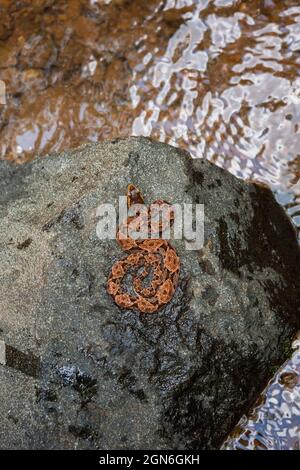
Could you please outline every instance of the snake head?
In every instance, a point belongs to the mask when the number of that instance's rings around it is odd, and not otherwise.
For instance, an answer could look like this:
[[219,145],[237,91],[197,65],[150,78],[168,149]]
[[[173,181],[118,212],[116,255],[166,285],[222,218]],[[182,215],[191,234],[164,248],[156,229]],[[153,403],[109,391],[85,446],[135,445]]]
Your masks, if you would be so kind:
[[128,184],[127,189],[127,204],[128,210],[132,205],[137,204],[144,204],[144,198],[141,192],[137,187],[132,184]]

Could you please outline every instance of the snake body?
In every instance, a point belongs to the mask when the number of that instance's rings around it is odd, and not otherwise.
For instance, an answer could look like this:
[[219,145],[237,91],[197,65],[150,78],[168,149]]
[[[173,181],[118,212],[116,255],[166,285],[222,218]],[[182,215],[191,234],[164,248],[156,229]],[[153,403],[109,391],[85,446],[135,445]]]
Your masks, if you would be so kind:
[[[174,249],[167,240],[160,238],[166,223],[173,222],[174,216],[171,205],[165,201],[158,199],[148,208],[146,214],[137,216],[130,216],[119,225],[116,236],[118,242],[124,251],[128,253],[126,257],[118,261],[113,265],[108,279],[107,290],[117,305],[125,309],[136,310],[142,313],[154,313],[171,301],[175,292],[179,277],[180,261]],[[127,227],[134,227],[135,223],[140,227],[151,228],[151,235],[156,238],[146,239],[141,238],[135,239],[127,235]],[[144,199],[139,190],[133,185],[129,185],[127,191],[127,203],[128,209],[134,204],[144,204]],[[160,213],[164,216],[166,220],[160,220]],[[125,284],[128,279],[130,286]]]

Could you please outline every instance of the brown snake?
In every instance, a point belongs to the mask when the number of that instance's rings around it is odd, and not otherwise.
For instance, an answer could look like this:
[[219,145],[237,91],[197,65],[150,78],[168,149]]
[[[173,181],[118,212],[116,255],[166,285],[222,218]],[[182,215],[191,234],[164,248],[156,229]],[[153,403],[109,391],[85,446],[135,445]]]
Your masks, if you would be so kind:
[[[155,313],[162,307],[169,303],[173,296],[177,286],[180,268],[180,261],[175,251],[167,240],[160,237],[166,224],[174,221],[174,213],[170,204],[162,200],[156,200],[147,210],[145,214],[130,216],[119,225],[116,236],[118,242],[124,251],[129,252],[128,256],[118,261],[113,265],[108,279],[107,290],[117,305],[121,308],[135,310],[144,313]],[[135,204],[144,204],[144,199],[140,192],[135,186],[130,184],[127,189],[127,202],[128,210]],[[151,229],[151,235],[155,234],[155,238],[142,238],[134,239],[127,235],[127,228],[134,226],[136,221],[138,227],[144,226],[146,230]],[[126,289],[125,280],[129,275],[131,287]],[[160,214],[163,214],[163,221],[160,220]],[[148,281],[148,285],[144,285]]]

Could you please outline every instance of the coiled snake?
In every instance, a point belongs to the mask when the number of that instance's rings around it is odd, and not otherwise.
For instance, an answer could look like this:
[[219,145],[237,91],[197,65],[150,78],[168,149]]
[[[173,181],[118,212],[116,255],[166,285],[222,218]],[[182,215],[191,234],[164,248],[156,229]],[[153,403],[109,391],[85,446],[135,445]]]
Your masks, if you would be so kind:
[[[158,199],[142,213],[130,216],[118,226],[116,237],[118,242],[124,251],[130,254],[113,265],[108,279],[107,290],[117,305],[121,308],[135,310],[144,313],[154,313],[171,301],[176,289],[179,277],[180,261],[175,251],[167,240],[160,237],[167,224],[172,224],[174,220],[174,213],[170,204],[165,201]],[[134,185],[130,184],[127,189],[127,205],[129,210],[135,204],[144,204],[144,199],[139,190]],[[149,228],[152,238],[131,238],[127,233],[127,229],[144,228],[147,234]],[[125,284],[129,281],[129,287]]]

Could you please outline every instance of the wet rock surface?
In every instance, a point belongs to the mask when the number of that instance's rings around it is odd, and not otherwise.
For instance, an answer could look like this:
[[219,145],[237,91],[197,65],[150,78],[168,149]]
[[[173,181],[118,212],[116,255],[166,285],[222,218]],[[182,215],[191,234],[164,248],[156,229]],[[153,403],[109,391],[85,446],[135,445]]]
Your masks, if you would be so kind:
[[[300,254],[293,228],[269,191],[263,187],[245,183],[204,160],[192,160],[186,152],[141,137],[87,145],[75,150],[37,160],[23,167],[15,167],[1,161],[0,176],[1,252],[0,321],[1,339],[15,348],[41,358],[41,368],[38,377],[30,377],[12,368],[0,365],[0,440],[2,448],[72,448],[111,449],[218,448],[228,433],[253,403],[274,371],[290,353],[290,339],[300,324],[299,307]],[[118,199],[130,181],[141,188],[148,204],[160,197],[174,203],[205,203],[205,245],[200,251],[186,251],[184,239],[171,241],[181,259],[182,267],[179,286],[171,303],[155,315],[143,315],[119,309],[106,292],[106,283],[112,264],[124,255],[115,240],[99,240],[96,234],[97,208],[100,203],[111,203],[118,207]]]

